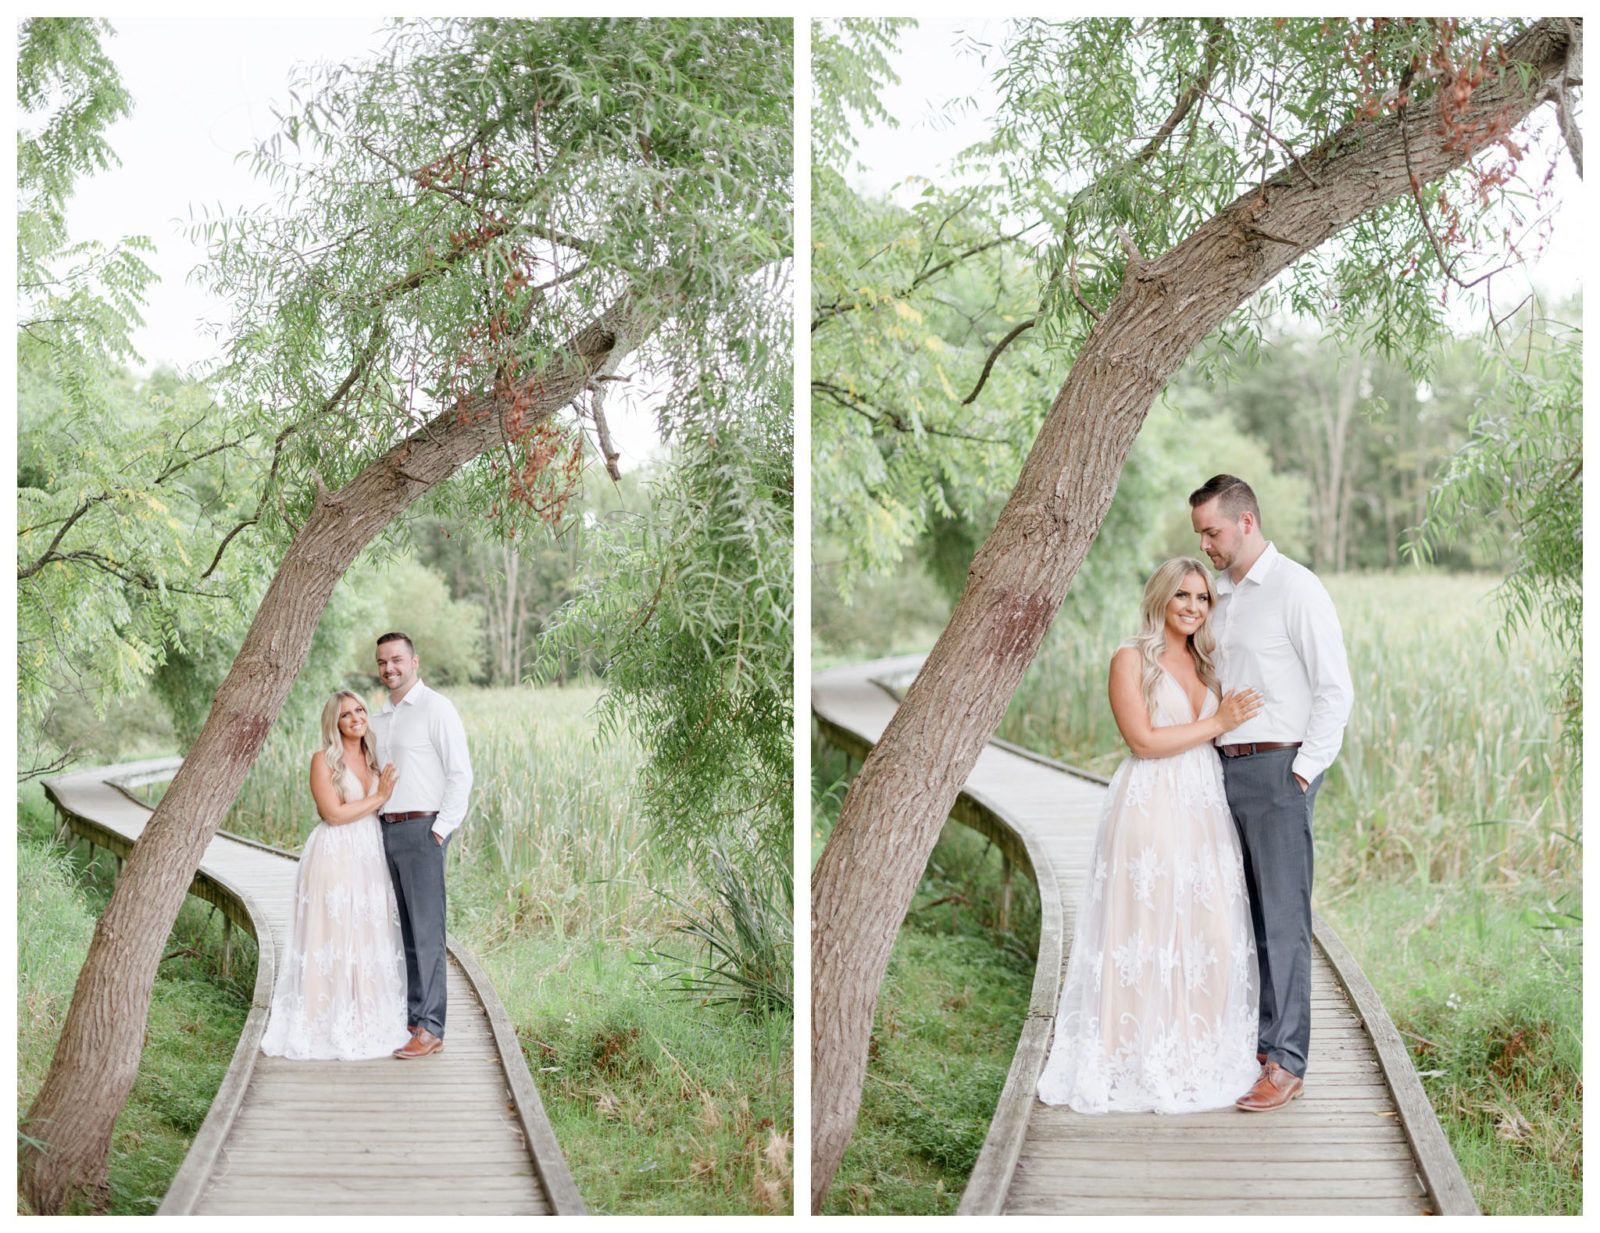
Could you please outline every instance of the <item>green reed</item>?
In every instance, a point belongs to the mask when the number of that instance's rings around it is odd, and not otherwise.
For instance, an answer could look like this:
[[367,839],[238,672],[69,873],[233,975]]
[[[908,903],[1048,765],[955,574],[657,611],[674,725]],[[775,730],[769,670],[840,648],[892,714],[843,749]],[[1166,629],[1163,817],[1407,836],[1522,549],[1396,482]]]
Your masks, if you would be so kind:
[[[1528,875],[1556,882],[1575,877],[1579,866],[1580,768],[1562,742],[1554,701],[1550,647],[1538,632],[1502,639],[1492,579],[1419,574],[1332,577],[1326,581],[1340,613],[1357,697],[1340,755],[1323,786],[1317,807],[1319,882],[1323,895],[1335,895],[1369,873],[1505,885]],[[1090,629],[1061,620],[1019,690],[999,733],[1007,739],[1104,773],[1126,755],[1106,701],[1106,669],[1115,646],[1132,631],[1130,611],[1102,614]]]

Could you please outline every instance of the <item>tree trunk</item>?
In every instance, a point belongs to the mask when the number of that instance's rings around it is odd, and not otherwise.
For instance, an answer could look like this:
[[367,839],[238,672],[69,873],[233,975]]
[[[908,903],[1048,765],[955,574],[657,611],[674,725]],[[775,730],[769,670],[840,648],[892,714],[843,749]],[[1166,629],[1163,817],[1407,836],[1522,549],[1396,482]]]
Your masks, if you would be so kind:
[[1325,408],[1327,415],[1325,426],[1327,445],[1326,505],[1322,512],[1327,521],[1325,529],[1330,540],[1324,566],[1334,572],[1342,572],[1346,569],[1350,512],[1350,461],[1348,457],[1349,428],[1367,366],[1358,357],[1352,356],[1341,364],[1335,376],[1333,405]]
[[1539,87],[1563,71],[1568,37],[1560,20],[1542,22],[1506,46],[1507,55],[1532,67],[1533,82],[1524,89],[1513,70],[1473,92],[1469,118],[1487,121],[1474,136],[1448,144],[1440,125],[1437,97],[1413,106],[1408,123],[1409,172],[1397,117],[1355,123],[1277,177],[1226,207],[1171,251],[1151,263],[1131,254],[1122,288],[1086,341],[1051,408],[994,530],[974,559],[960,603],[899,709],[852,785],[812,879],[812,1207],[818,1210],[855,1127],[876,1000],[895,936],[940,829],[984,744],[993,732],[1103,521],[1129,449],[1155,396],[1196,345],[1270,279],[1356,217],[1409,191],[1410,173],[1425,183],[1454,168],[1532,111]]
[[515,661],[515,649],[518,637],[518,582],[520,557],[514,547],[507,545],[500,549],[503,569],[500,586],[493,590],[486,589],[486,609],[489,615],[495,667],[495,683],[501,685],[514,685],[518,683]]
[[[288,548],[193,747],[137,842],[93,937],[49,1071],[23,1125],[28,1134],[48,1145],[19,1152],[21,1191],[37,1212],[55,1213],[84,1196],[96,1206],[104,1200],[111,1133],[136,1076],[152,988],[162,949],[207,844],[234,799],[306,658],[314,631],[336,584],[360,551],[413,502],[469,460],[506,440],[505,417],[518,388],[504,388],[462,409],[445,411],[336,492],[320,491],[313,511]],[[570,341],[560,358],[519,385],[531,397],[524,421],[528,426],[548,417],[575,398],[621,338],[637,340],[652,332],[657,308],[644,309],[627,294]]]

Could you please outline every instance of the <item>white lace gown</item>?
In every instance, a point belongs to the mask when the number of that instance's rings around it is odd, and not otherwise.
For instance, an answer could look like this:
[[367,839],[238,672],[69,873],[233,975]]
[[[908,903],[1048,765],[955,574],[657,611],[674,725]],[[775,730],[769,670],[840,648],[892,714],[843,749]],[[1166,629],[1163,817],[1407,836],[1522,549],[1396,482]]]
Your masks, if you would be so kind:
[[[1080,906],[1056,1021],[1053,1048],[1037,1086],[1040,1100],[1084,1112],[1187,1112],[1229,1106],[1252,1086],[1260,1071],[1255,1059],[1258,1023],[1257,964],[1238,837],[1227,805],[1219,756],[1209,742],[1169,758],[1126,758],[1113,777],[1099,823],[1085,902]],[[1190,700],[1173,676],[1164,672],[1156,696],[1153,727],[1194,722]],[[1207,692],[1200,719],[1215,713],[1217,698]]]
[[[377,816],[375,812],[343,825],[318,824],[307,840],[297,872],[289,944],[282,958],[261,1048],[265,1054],[296,1059],[360,1059],[384,1057],[408,1042],[406,978],[401,927]],[[343,782],[347,800],[367,795],[348,767]]]

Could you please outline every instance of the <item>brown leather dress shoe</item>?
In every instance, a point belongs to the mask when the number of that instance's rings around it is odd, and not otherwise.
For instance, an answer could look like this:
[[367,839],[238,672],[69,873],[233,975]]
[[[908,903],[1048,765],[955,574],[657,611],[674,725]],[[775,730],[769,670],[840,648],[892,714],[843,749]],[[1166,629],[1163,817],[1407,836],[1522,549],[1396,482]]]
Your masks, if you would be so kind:
[[1248,1093],[1236,1101],[1236,1107],[1244,1111],[1270,1111],[1281,1107],[1303,1094],[1304,1083],[1302,1079],[1275,1062],[1266,1062],[1260,1076]]
[[443,1049],[443,1040],[426,1029],[419,1029],[407,1045],[393,1051],[393,1056],[398,1059],[409,1060],[423,1057]]

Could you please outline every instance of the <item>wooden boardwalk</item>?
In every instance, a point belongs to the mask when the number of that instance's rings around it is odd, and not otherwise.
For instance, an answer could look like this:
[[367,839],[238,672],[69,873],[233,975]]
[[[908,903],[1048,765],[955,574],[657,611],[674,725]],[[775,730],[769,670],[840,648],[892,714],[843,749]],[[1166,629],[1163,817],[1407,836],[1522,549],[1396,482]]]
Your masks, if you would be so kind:
[[[190,892],[223,909],[231,923],[256,937],[258,958],[252,1008],[225,1080],[160,1208],[160,1214],[498,1215],[583,1214],[585,1210],[545,1115],[507,1014],[470,954],[450,941],[448,1047],[422,1061],[295,1061],[260,1054],[276,972],[276,957],[286,946],[296,856],[223,833],[211,840]],[[44,781],[66,829],[125,858],[151,813],[130,792],[131,787],[172,777],[181,760],[161,759],[79,771]]]
[[[1107,781],[1000,742],[992,742],[982,753],[952,817],[994,838],[1010,864],[1031,874],[1040,890],[1041,926],[1036,974],[1024,1027],[991,1127],[960,1207],[962,1214],[1175,1213],[1477,1214],[1477,1208],[1399,1036],[1355,960],[1320,916],[1315,920],[1311,1057],[1305,1095],[1282,1111],[1253,1115],[1227,1110],[1185,1115],[1084,1115],[1040,1102],[1033,1093],[1052,1041],[1057,1000]],[[859,759],[878,740],[897,707],[895,689],[910,683],[922,658],[908,657],[819,672],[812,681],[812,711],[823,737]]]

